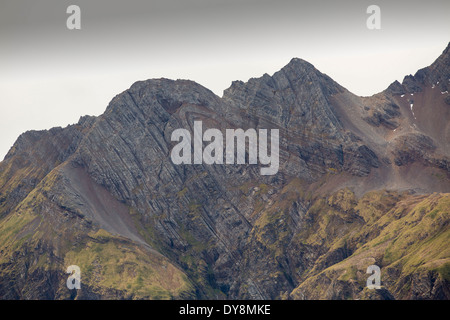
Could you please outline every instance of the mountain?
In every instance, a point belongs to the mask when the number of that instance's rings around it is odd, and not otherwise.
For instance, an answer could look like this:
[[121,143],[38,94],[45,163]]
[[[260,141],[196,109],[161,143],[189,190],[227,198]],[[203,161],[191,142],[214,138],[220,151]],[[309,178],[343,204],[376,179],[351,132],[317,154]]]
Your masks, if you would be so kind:
[[[450,185],[450,56],[448,47],[432,65],[391,84],[386,90],[370,97],[356,96],[305,61],[295,58],[278,72],[244,82],[234,81],[221,98],[193,81],[158,79],[136,82],[127,90],[114,97],[102,115],[81,117],[78,123],[64,128],[25,132],[17,140],[0,165],[0,298],[5,299],[402,299],[450,299],[450,257],[449,241]],[[275,174],[261,175],[262,164],[175,164],[170,156],[177,143],[173,138],[174,131],[182,127],[192,133],[200,121],[204,129],[215,128],[224,134],[230,129],[279,130],[279,168]],[[75,264],[81,269],[81,290],[68,290],[66,268]],[[381,269],[381,289],[366,288],[367,268],[375,264]]]

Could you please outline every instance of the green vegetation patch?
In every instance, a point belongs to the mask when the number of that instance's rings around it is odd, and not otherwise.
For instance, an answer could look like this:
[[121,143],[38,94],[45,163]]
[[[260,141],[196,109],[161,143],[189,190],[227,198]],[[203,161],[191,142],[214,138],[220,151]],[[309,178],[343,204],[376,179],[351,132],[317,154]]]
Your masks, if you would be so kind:
[[98,291],[112,289],[126,292],[127,298],[142,299],[171,299],[178,296],[184,292],[192,289],[184,274],[161,256],[149,253],[145,250],[129,242],[114,237],[101,229],[92,236],[92,240],[87,242],[85,249],[78,251],[69,251],[65,257],[65,264],[70,265],[78,265],[81,270],[81,281]]

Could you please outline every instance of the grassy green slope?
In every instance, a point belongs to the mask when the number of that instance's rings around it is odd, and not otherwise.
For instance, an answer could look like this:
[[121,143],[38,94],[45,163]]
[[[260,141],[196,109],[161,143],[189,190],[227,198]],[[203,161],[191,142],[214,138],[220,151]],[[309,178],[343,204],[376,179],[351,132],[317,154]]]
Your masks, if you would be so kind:
[[[108,299],[112,298],[133,299],[159,299],[186,298],[194,296],[194,288],[183,272],[163,257],[152,253],[144,247],[129,240],[109,233],[95,226],[82,216],[64,209],[47,197],[47,192],[56,186],[59,178],[58,171],[54,169],[11,212],[0,220],[0,296],[7,299]],[[69,265],[78,265],[81,270],[81,291],[70,290],[65,286],[68,275],[65,271]]]

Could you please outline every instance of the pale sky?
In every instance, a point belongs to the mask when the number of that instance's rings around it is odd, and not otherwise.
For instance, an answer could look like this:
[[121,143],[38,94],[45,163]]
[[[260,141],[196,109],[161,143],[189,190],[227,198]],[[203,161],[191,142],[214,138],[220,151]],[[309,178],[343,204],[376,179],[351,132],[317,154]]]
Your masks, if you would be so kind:
[[[280,69],[294,57],[303,58],[355,94],[366,96],[382,91],[392,82],[431,64],[442,52],[450,40],[450,0],[410,1],[304,1],[268,0],[127,0],[72,0],[0,0],[0,160],[4,156],[20,134],[30,129],[44,129],[76,123],[81,115],[100,115],[114,96],[130,87],[135,81],[153,78],[188,79],[198,82],[220,96],[233,80],[247,81],[250,77],[260,77],[265,73],[272,74]],[[381,30],[370,30],[366,27],[367,7],[375,3],[381,8]],[[67,7],[72,4],[78,5],[81,10],[81,30],[67,30]]]

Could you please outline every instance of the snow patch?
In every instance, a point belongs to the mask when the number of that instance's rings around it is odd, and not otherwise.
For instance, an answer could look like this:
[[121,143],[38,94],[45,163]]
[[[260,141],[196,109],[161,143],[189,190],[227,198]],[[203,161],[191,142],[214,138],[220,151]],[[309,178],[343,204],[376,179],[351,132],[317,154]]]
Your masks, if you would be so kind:
[[406,94],[402,94],[401,97],[404,97],[405,95]]
[[441,94],[448,94],[448,91],[444,91],[446,92],[441,92]]
[[417,119],[414,113],[413,108],[413,103],[411,103],[410,106],[412,113],[415,119]]

